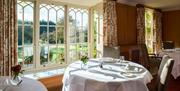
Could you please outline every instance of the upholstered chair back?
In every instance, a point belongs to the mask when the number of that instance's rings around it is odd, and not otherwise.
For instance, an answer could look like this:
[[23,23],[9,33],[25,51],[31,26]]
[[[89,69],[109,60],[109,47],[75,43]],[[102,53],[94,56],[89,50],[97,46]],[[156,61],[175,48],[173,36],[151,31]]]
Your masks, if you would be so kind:
[[149,62],[148,64],[149,59],[147,49],[145,44],[142,44],[135,46],[130,49],[129,52],[129,60],[133,61],[134,62],[138,63],[142,65],[148,69],[149,69]]
[[164,66],[164,65],[168,59],[172,58],[167,55],[164,55],[162,58],[162,60],[159,67],[158,74],[159,75],[160,75]]
[[103,57],[110,57],[115,58],[119,58],[120,54],[120,50],[119,46],[114,47],[104,46],[103,51]]
[[156,91],[167,91],[167,87],[170,77],[174,62],[174,60],[168,56],[166,54],[163,58],[161,63],[160,66],[158,73],[158,77],[157,82],[158,80],[158,85],[157,89],[159,89]]
[[172,41],[164,41],[163,44],[163,49],[174,49],[175,47],[175,43]]

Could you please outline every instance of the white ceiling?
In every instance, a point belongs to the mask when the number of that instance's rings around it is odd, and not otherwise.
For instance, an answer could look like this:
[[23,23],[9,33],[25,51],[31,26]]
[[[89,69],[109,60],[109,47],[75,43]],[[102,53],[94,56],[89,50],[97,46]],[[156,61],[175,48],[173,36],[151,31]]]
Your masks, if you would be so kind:
[[170,10],[180,10],[180,0],[117,0],[118,2],[127,4],[131,5],[142,4],[152,7],[157,8],[159,8],[165,11]]
[[[180,11],[180,0],[117,0],[117,2],[122,3],[124,3],[130,5],[142,4],[155,8],[159,8],[165,11],[168,10],[175,10],[179,9]],[[51,1],[56,1],[60,2],[69,3],[71,4],[85,6],[90,7],[99,3],[103,1],[104,0],[53,0]]]
[[90,7],[99,3],[103,1],[104,0],[54,0],[52,1],[57,1],[66,3],[70,3],[71,4],[85,6]]

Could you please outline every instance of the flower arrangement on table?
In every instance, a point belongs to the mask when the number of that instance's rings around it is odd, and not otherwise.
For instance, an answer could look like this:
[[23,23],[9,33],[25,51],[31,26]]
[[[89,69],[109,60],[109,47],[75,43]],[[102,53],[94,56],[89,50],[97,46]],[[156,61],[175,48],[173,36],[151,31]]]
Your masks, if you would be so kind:
[[13,76],[13,80],[17,79],[18,76],[20,76],[20,74],[23,74],[24,70],[21,69],[21,65],[14,65],[16,66],[12,66],[11,69],[13,75],[11,76]]
[[87,57],[89,56],[84,55],[83,56],[82,55],[80,59],[85,65],[87,63],[89,58]]

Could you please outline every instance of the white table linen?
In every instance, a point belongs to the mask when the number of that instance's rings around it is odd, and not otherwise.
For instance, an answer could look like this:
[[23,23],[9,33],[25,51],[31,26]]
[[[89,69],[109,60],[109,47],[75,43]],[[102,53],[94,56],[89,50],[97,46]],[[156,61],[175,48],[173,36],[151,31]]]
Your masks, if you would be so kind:
[[146,84],[150,82],[152,79],[152,75],[142,66],[128,61],[119,63],[105,63],[103,64],[103,68],[100,68],[99,64],[101,64],[97,61],[90,61],[87,63],[88,67],[88,69],[86,70],[82,70],[81,67],[81,63],[83,62],[78,61],[69,65],[66,69],[63,80],[63,90],[61,91],[148,91],[148,89],[146,86]]
[[178,76],[179,78],[180,74],[180,50],[171,50],[169,51],[163,51],[158,54],[161,56],[161,57],[165,55],[168,55],[174,59],[174,65],[172,69],[172,73],[171,73],[176,80]]
[[11,77],[3,76],[1,77],[0,78],[0,87],[2,91],[47,91],[47,88],[40,82],[36,80],[23,77],[22,80],[23,80],[21,84],[17,86],[13,86],[7,83],[6,80],[7,82],[10,78]]

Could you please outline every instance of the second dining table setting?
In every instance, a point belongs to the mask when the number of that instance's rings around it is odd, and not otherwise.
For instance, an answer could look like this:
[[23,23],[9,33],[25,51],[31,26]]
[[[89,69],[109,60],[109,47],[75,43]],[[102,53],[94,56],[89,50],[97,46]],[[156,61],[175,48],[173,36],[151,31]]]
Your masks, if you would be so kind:
[[26,78],[28,77],[24,77],[20,78],[22,79],[22,82],[21,83],[16,85],[12,84],[11,79],[13,79],[9,76],[0,76],[0,91],[48,91],[46,87],[40,82],[34,79]]
[[174,49],[169,49],[163,50],[159,52],[159,56],[164,57],[162,56],[167,55],[173,58],[175,63],[174,62],[173,68],[171,73],[175,80],[176,79],[180,76],[180,48],[176,48]]
[[149,71],[146,68],[139,64],[129,61],[120,59],[106,58],[98,58],[94,59],[89,59],[87,63],[86,64],[82,63],[84,62],[78,61],[72,63],[66,68],[63,79],[63,87],[62,91],[149,91],[146,85],[147,83],[151,82],[151,81],[153,78]]

